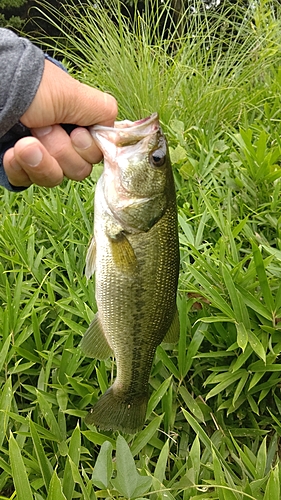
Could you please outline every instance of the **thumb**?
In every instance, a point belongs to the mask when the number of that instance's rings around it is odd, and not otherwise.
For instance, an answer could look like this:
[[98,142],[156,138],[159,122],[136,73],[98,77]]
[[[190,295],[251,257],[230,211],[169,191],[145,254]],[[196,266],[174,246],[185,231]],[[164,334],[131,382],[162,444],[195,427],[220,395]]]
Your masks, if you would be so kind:
[[70,123],[82,126],[89,126],[98,123],[104,125],[112,126],[117,114],[117,105],[116,100],[112,96],[77,81],[50,61],[46,60],[42,78],[36,94],[30,106],[21,118],[21,122],[29,128],[34,128],[63,123]]

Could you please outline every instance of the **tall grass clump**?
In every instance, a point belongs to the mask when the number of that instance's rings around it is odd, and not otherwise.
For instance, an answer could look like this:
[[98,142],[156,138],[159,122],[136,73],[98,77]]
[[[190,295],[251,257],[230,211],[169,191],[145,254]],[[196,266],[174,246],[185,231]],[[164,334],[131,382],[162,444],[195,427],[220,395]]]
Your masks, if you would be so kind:
[[158,346],[150,379],[150,397],[145,428],[135,436],[99,432],[94,426],[86,427],[84,420],[88,410],[111,383],[115,373],[114,359],[101,361],[84,357],[79,348],[81,338],[96,311],[93,279],[87,282],[84,276],[85,255],[92,230],[92,209],[95,183],[102,168],[96,166],[91,177],[80,183],[66,181],[59,187],[49,190],[33,186],[20,194],[1,192],[0,200],[0,499],[25,500],[154,499],[280,500],[280,469],[279,459],[281,424],[280,364],[281,284],[280,109],[281,66],[280,15],[268,0],[256,2],[247,10],[235,5],[222,13],[197,7],[193,15],[188,12],[178,19],[167,3],[146,2],[144,10],[129,16],[119,2],[66,5],[59,14],[48,5],[38,7],[60,30],[60,38],[44,42],[78,79],[113,94],[119,100],[119,118],[138,119],[158,110],[169,143],[177,189],[181,254],[181,269],[178,300],[181,329],[178,345]]
[[[278,21],[267,15],[266,2],[254,11],[232,6],[221,15],[204,11],[197,15],[190,13],[190,9],[183,13],[183,18],[176,25],[168,2],[146,1],[144,12],[135,11],[133,16],[122,14],[119,1],[102,2],[88,2],[75,5],[67,4],[60,15],[47,7],[50,22],[55,23],[61,34],[57,40],[52,40],[52,46],[75,66],[77,76],[83,81],[112,93],[119,102],[120,118],[132,119],[157,110],[166,125],[173,118],[183,120],[187,129],[195,125],[199,127],[207,125],[217,133],[224,124],[236,126],[241,117],[265,98],[265,80],[279,51]],[[59,22],[54,20],[59,15]]]

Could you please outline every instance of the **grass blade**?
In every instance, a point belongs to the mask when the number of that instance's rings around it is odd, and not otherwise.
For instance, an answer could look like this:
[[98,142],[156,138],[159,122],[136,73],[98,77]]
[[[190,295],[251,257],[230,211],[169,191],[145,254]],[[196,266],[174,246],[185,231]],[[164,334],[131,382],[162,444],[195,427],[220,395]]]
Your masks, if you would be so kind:
[[2,393],[0,397],[0,446],[2,446],[6,435],[9,419],[9,413],[11,406],[13,397],[12,382],[10,376],[5,383],[2,389]]
[[155,408],[161,400],[168,390],[172,380],[172,376],[171,375],[168,379],[164,380],[160,386],[158,388],[151,396],[149,400],[147,409],[146,418],[150,418],[149,417]]
[[[80,456],[81,440],[81,436],[79,426],[77,425],[72,435],[70,440],[69,447],[68,456],[76,466],[79,464]],[[73,477],[71,465],[69,460],[67,460],[65,467],[63,478],[62,486],[64,495],[66,496],[67,500],[72,500],[74,492],[74,488],[75,482]]]
[[12,471],[12,475],[15,488],[18,500],[33,500],[33,496],[28,478],[27,472],[24,463],[22,456],[21,451],[15,439],[11,432],[9,442],[9,454]]
[[49,487],[48,493],[47,500],[67,500],[62,490],[62,485],[59,478],[58,477],[56,471],[54,471],[51,480]]
[[279,476],[280,472],[279,471],[279,465],[277,465],[270,473],[269,479],[267,483],[264,498],[264,500],[280,500],[280,481]]
[[53,469],[50,462],[47,457],[45,453],[44,448],[39,437],[36,429],[34,423],[30,420],[29,424],[30,426],[30,431],[31,435],[34,445],[34,447],[38,462],[45,485],[47,491],[49,490],[49,486],[53,476]]
[[260,251],[257,245],[253,242],[252,244],[254,260],[259,281],[263,296],[266,305],[270,312],[273,312],[274,308],[274,302],[267,278],[263,259]]

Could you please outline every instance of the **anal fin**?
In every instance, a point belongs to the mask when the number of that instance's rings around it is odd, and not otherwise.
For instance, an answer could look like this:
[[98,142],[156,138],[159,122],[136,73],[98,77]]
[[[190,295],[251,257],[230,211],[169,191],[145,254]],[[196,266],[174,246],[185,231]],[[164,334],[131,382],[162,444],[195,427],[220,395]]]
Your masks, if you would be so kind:
[[106,359],[113,354],[111,348],[108,343],[103,331],[101,324],[99,320],[98,314],[96,314],[93,320],[86,331],[81,341],[80,346],[85,355],[89,357],[100,359]]

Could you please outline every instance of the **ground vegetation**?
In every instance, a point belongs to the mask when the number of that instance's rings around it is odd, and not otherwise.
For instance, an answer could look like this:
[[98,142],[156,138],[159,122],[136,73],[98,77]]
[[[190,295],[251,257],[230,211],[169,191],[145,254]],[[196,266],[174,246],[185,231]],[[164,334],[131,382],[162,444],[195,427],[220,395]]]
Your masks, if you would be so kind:
[[119,102],[119,118],[138,119],[158,110],[169,143],[177,190],[181,255],[181,268],[178,298],[181,326],[179,344],[158,346],[150,379],[150,396],[145,427],[135,436],[106,432],[85,425],[84,418],[88,410],[113,381],[116,367],[113,359],[99,361],[84,357],[79,348],[80,340],[95,312],[94,280],[86,280],[84,274],[85,257],[92,230],[93,196],[102,165],[95,167],[91,177],[80,183],[69,181],[54,189],[31,187],[21,194],[2,192],[0,199],[0,493],[0,498],[18,500],[127,499],[280,500],[280,474],[281,396],[280,392],[281,258],[281,117],[280,113],[281,67],[280,14],[269,1],[261,0],[247,10],[230,21],[225,11],[194,15],[191,23],[182,33],[169,27],[171,12],[168,3],[152,17],[151,2],[129,22],[115,2],[109,9],[97,9],[91,2],[81,6],[68,6],[59,21],[60,35],[56,40],[42,42],[64,60],[69,70],[82,81],[112,93]]

